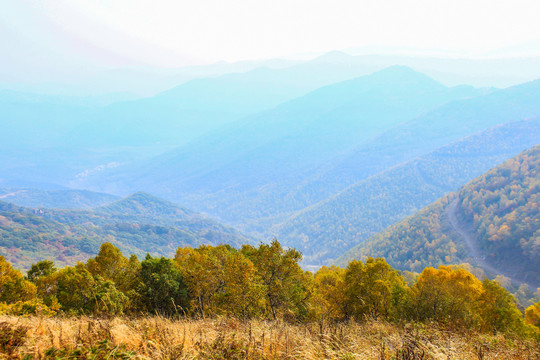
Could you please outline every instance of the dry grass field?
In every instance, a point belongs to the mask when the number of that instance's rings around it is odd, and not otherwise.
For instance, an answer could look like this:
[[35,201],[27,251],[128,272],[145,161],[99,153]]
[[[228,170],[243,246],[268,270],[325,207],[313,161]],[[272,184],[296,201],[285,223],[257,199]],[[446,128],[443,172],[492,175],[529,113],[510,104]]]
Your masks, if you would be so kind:
[[458,333],[431,326],[427,327],[410,325],[400,326],[374,321],[359,323],[293,325],[279,321],[241,321],[229,318],[206,320],[169,320],[162,317],[98,319],[81,317],[71,318],[7,317],[0,317],[0,359],[344,359],[445,359],[540,359],[540,343],[509,338],[502,335],[490,335],[471,333]]

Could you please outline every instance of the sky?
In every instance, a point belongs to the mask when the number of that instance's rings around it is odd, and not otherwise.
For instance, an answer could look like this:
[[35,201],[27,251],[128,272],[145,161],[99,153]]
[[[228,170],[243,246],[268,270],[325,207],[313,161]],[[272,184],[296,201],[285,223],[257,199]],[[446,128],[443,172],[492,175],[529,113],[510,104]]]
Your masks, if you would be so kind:
[[0,44],[3,49],[0,60],[1,74],[15,77],[19,73],[36,74],[62,72],[66,74],[99,69],[138,66],[175,67],[225,61],[229,62],[319,53],[334,50],[366,48],[403,48],[428,49],[450,54],[474,54],[489,53],[501,48],[522,49],[524,44],[531,43],[540,48],[540,0],[332,0],[236,0],[232,1],[212,0],[0,0]]

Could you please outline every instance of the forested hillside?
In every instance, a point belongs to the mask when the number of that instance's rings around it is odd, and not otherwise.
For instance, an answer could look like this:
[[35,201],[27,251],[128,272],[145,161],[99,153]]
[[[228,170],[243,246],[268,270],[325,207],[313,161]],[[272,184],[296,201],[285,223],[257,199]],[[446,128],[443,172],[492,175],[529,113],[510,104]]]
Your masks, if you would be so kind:
[[540,275],[537,270],[540,266],[540,146],[537,146],[517,157],[506,162],[501,166],[488,172],[483,176],[473,181],[458,193],[458,197],[456,205],[457,215],[465,225],[470,225],[475,235],[479,253],[486,257],[485,261],[495,267],[511,273],[516,273],[520,278],[540,284]]
[[53,259],[63,266],[84,260],[95,254],[103,241],[110,241],[127,253],[143,256],[147,253],[155,255],[171,255],[178,246],[197,246],[201,244],[213,244],[226,243],[234,245],[252,242],[251,238],[246,237],[234,229],[220,224],[193,212],[147,194],[138,193],[114,203],[109,206],[93,210],[39,209],[24,208],[0,201],[0,255],[4,256],[18,268],[28,268],[30,264],[42,259]]
[[322,264],[338,257],[346,251],[387,227],[401,220],[428,205],[449,192],[454,191],[475,177],[526,149],[537,144],[540,139],[540,118],[506,124],[484,131],[395,167],[353,185],[326,200],[300,211],[272,229],[274,234],[283,242],[299,249],[304,253],[306,264]]
[[501,274],[512,279],[528,283],[535,287],[540,286],[540,275],[537,270],[540,266],[540,254],[538,250],[538,230],[540,226],[540,212],[538,208],[540,189],[540,146],[535,146],[475,179],[459,190],[446,196],[414,215],[390,227],[361,244],[344,255],[338,262],[342,263],[352,258],[364,258],[368,256],[384,256],[391,265],[403,270],[419,271],[425,267],[441,264],[468,262],[478,265],[491,275]]

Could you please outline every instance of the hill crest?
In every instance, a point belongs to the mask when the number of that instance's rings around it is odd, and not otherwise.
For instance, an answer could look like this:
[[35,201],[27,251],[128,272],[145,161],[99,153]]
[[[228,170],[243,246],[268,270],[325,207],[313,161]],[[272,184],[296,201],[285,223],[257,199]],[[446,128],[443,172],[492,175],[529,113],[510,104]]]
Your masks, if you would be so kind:
[[182,219],[186,219],[193,218],[197,213],[166,200],[145,192],[136,192],[128,196],[113,202],[107,205],[95,208],[94,210],[98,212],[111,214],[159,217],[170,217]]

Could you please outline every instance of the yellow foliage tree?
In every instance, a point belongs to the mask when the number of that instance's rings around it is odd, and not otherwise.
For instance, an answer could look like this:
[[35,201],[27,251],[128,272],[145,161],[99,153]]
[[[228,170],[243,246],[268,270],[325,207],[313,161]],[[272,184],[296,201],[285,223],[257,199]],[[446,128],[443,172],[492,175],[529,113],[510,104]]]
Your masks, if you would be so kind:
[[315,273],[314,280],[314,285],[315,289],[314,296],[312,300],[313,307],[317,318],[324,320],[329,319],[329,320],[342,318],[344,316],[346,309],[346,302],[344,290],[345,286],[345,270],[339,267],[333,266],[329,267],[323,266]]
[[264,305],[263,295],[264,291],[262,283],[254,265],[238,251],[227,245],[213,246],[203,245],[196,249],[188,248],[178,248],[175,258],[176,263],[188,287],[192,301],[192,309],[202,317],[218,314],[226,314],[247,317],[255,316],[260,313]]
[[517,333],[524,330],[523,317],[517,306],[515,299],[507,290],[503,288],[494,280],[485,279],[482,283],[483,290],[479,298],[478,311],[482,320],[482,329],[486,331],[513,332]]
[[480,321],[476,310],[477,302],[483,291],[482,283],[473,275],[469,272],[462,268],[454,268],[442,265],[437,269],[429,267],[425,269],[419,276],[415,285],[411,288],[412,306],[410,310],[412,316],[418,320],[435,320],[442,323],[460,326],[477,325]]
[[373,318],[389,318],[394,315],[398,308],[398,304],[404,300],[402,297],[406,294],[406,285],[403,277],[382,258],[368,258],[365,263],[355,260],[350,262],[345,270],[344,285],[344,289],[346,301],[346,315],[358,318],[366,316]]
[[535,327],[538,334],[540,334],[540,301],[528,307],[525,311],[525,322]]
[[244,244],[241,251],[255,265],[257,272],[265,287],[265,295],[268,311],[274,319],[279,317],[294,318],[304,318],[310,315],[310,301],[313,283],[313,279],[311,274],[302,270],[299,264],[302,258],[301,253],[294,249],[284,249],[275,238],[270,244],[260,244],[258,248]]
[[36,286],[30,282],[24,279],[23,275],[12,267],[10,263],[6,261],[4,257],[0,255],[0,301],[8,304],[15,303],[19,301],[27,301],[36,297]]

